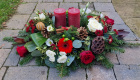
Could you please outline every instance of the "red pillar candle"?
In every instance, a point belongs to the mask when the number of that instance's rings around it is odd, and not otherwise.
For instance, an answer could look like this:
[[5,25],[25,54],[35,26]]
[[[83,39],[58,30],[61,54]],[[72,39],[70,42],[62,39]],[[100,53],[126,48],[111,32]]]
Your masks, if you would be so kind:
[[74,26],[78,28],[80,27],[80,10],[76,8],[70,8],[68,11],[68,18],[69,26],[73,25]]
[[55,22],[55,27],[58,28],[60,26],[64,26],[65,28],[66,24],[66,10],[62,8],[58,8],[54,10]]

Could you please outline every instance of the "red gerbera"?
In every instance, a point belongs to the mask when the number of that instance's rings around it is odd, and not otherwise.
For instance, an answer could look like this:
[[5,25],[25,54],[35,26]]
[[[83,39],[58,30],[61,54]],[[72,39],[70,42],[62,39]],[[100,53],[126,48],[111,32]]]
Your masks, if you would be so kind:
[[118,30],[114,29],[113,31],[117,34],[115,35],[118,35]]
[[57,46],[58,46],[59,51],[63,52],[70,53],[72,52],[73,44],[72,46],[72,41],[71,40],[65,41],[64,42],[64,38],[61,38],[59,41]]
[[108,39],[109,41],[109,43],[110,45],[113,41],[113,39],[111,35],[110,35]]
[[101,30],[96,30],[95,34],[98,36],[103,36],[103,31]]
[[108,31],[106,25],[104,28],[104,33],[108,33],[106,32]]

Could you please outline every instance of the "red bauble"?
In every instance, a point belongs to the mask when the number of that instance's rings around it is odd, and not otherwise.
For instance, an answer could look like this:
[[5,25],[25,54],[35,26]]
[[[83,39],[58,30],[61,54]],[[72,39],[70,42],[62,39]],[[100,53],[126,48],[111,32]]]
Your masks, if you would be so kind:
[[92,53],[91,51],[84,51],[80,53],[80,58],[82,63],[87,64],[91,63],[95,58],[95,57]]
[[71,40],[65,41],[64,42],[64,38],[61,38],[58,43],[58,45],[57,45],[60,52],[71,53],[72,52],[73,44],[72,46],[72,41]]

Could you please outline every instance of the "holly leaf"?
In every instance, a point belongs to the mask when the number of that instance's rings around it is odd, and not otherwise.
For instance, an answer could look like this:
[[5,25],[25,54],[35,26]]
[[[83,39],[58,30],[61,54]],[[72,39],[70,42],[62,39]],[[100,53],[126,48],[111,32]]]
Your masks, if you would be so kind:
[[36,46],[33,41],[29,41],[31,42],[28,42],[24,45],[29,52],[31,52],[35,50],[36,48]]
[[36,46],[41,47],[41,45],[42,45],[46,42],[47,38],[44,38],[42,34],[40,33],[33,33],[35,34],[31,34],[31,37],[34,42],[36,45]]

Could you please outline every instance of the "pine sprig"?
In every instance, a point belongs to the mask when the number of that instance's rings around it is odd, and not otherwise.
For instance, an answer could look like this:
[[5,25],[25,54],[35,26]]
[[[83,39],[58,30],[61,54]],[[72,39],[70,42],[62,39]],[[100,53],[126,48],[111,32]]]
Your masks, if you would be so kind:
[[139,47],[140,45],[140,43],[125,43],[125,47]]
[[28,33],[24,30],[23,31],[19,31],[18,36],[22,37],[27,36],[30,34]]
[[68,76],[69,71],[68,66],[67,68],[66,64],[57,64],[56,68],[59,72],[59,76],[62,77],[66,76],[67,74]]
[[3,41],[14,42],[14,38],[12,37],[5,37],[4,36]]
[[25,55],[27,56],[23,58],[19,63],[21,65],[23,65],[29,63],[33,58],[34,57],[30,55],[32,54],[27,54],[29,55]]
[[107,68],[112,68],[114,65],[107,59],[109,58],[104,57],[106,58],[100,61],[102,65],[106,67]]

